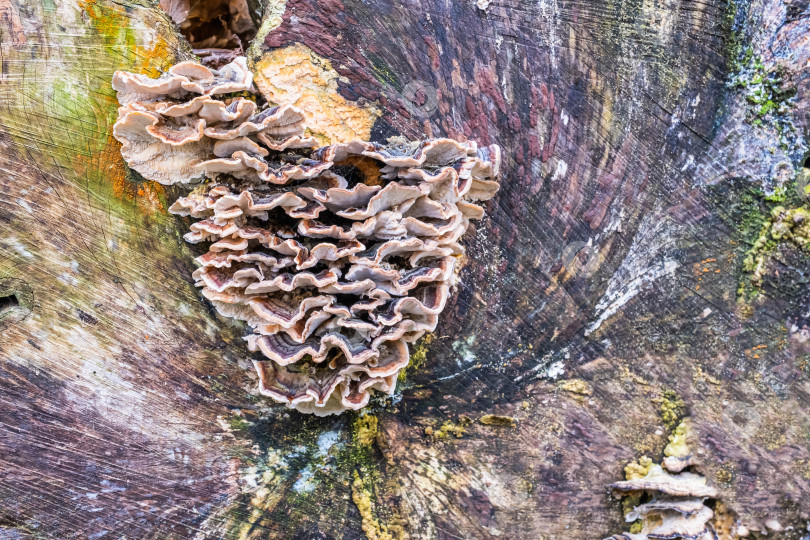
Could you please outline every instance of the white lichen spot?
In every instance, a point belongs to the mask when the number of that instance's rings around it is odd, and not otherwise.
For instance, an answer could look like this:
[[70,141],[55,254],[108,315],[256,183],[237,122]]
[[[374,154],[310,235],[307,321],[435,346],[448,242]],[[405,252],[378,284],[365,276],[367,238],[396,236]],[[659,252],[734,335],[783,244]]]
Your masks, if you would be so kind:
[[24,209],[30,214],[33,214],[33,210],[29,203],[25,200],[21,198],[17,198],[16,200],[17,204],[21,206]]
[[564,363],[560,360],[551,364],[548,368],[546,375],[549,378],[555,380],[564,373]]
[[299,473],[299,477],[293,485],[294,490],[299,493],[308,493],[314,490],[315,484],[312,480],[314,473],[310,465],[308,466]]
[[471,335],[462,340],[458,340],[452,343],[451,347],[459,354],[461,362],[459,362],[460,365],[472,363],[476,360],[476,355],[472,348],[472,347],[476,340],[475,335]]
[[568,169],[568,164],[563,160],[558,160],[555,170],[552,177],[552,181],[556,181],[563,178],[566,174]]
[[327,431],[323,433],[318,437],[317,442],[318,451],[315,457],[326,457],[333,446],[338,443],[340,436],[340,432],[332,430],[334,431]]
[[18,239],[14,237],[10,237],[5,242],[9,247],[15,251],[20,255],[28,259],[34,258],[34,256]]

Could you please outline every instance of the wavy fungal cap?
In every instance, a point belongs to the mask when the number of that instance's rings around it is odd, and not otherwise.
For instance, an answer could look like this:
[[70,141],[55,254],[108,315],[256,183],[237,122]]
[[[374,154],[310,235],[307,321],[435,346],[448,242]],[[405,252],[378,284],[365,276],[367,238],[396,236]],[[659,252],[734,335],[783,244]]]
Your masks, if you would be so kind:
[[410,142],[395,138],[385,145],[360,140],[317,148],[315,140],[306,135],[303,114],[292,106],[261,107],[253,100],[232,93],[250,91],[252,77],[242,57],[216,71],[188,61],[175,66],[159,80],[117,71],[112,82],[122,104],[114,130],[127,163],[146,178],[165,184],[186,183],[199,178],[212,179],[172,204],[169,211],[197,219],[184,238],[191,243],[204,243],[209,251],[197,259],[199,267],[193,275],[204,296],[225,316],[245,321],[252,331],[246,338],[260,381],[260,392],[303,412],[326,415],[366,406],[372,389],[391,395],[395,389],[397,374],[409,363],[408,345],[434,329],[456,279],[456,260],[464,251],[459,241],[472,219],[482,219],[485,210],[477,204],[495,196],[501,149],[445,139]]

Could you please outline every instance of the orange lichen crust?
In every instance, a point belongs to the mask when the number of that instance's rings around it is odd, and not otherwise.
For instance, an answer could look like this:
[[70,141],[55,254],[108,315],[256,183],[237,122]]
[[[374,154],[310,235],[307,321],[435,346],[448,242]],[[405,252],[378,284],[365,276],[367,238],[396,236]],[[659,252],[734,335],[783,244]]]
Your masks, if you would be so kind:
[[408,345],[434,329],[457,277],[456,260],[464,251],[459,241],[472,219],[482,219],[485,210],[475,203],[492,198],[497,190],[500,148],[445,139],[411,142],[394,138],[384,145],[359,140],[315,148],[315,141],[305,136],[304,116],[289,104],[260,110],[255,102],[242,98],[218,100],[216,89],[251,84],[241,58],[217,71],[186,63],[173,67],[166,76],[154,81],[130,74],[116,74],[114,82],[123,106],[113,134],[124,143],[122,152],[127,162],[147,178],[164,183],[186,183],[199,175],[214,179],[178,200],[168,209],[173,213],[199,219],[184,238],[191,243],[208,243],[208,252],[197,258],[196,283],[220,313],[246,322],[253,330],[246,338],[250,350],[264,357],[253,361],[260,379],[260,392],[299,410],[324,415],[365,407],[373,389],[390,394],[395,390],[398,373],[409,363]]

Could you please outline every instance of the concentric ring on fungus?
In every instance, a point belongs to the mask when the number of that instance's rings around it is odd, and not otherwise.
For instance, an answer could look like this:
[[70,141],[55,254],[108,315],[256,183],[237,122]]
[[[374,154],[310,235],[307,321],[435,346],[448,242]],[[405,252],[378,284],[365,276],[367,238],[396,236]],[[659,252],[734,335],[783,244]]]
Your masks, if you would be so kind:
[[179,63],[158,79],[117,71],[112,81],[121,105],[113,131],[127,163],[144,177],[165,184],[185,184],[202,177],[210,180],[170,206],[169,212],[198,219],[184,238],[191,243],[208,243],[208,252],[197,258],[196,284],[222,315],[245,321],[252,331],[246,338],[249,349],[265,358],[253,361],[260,379],[259,392],[300,411],[324,415],[365,407],[372,389],[389,394],[395,391],[397,375],[409,362],[408,345],[434,329],[456,279],[456,260],[464,251],[459,241],[472,219],[482,218],[485,210],[476,203],[492,198],[497,191],[500,148],[442,138],[410,143],[398,138],[385,145],[360,140],[317,148],[316,140],[306,135],[303,114],[289,104],[259,109],[254,101],[233,93],[252,92],[252,77],[242,56],[217,70],[190,62]]

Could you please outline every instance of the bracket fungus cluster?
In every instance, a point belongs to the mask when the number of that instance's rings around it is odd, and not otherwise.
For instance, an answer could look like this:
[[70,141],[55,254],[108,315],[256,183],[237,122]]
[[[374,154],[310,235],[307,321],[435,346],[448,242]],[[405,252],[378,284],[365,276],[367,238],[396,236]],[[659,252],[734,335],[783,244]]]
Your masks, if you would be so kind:
[[397,138],[384,145],[360,140],[321,147],[306,132],[303,113],[291,106],[258,106],[252,90],[252,77],[242,56],[217,70],[187,61],[175,66],[158,79],[118,71],[112,80],[121,104],[114,130],[127,163],[146,178],[165,184],[187,184],[202,177],[207,180],[172,205],[169,212],[197,219],[184,239],[208,246],[193,277],[205,296],[223,315],[245,321],[253,331],[246,338],[250,350],[263,358],[253,361],[260,379],[260,392],[304,412],[326,415],[366,406],[372,389],[392,394],[399,372],[409,363],[408,345],[435,328],[457,278],[457,260],[464,250],[459,242],[471,219],[482,219],[485,210],[476,203],[492,198],[498,189],[499,147],[444,139],[410,142]]
[[612,536],[605,540],[718,540],[718,536],[711,523],[715,513],[706,503],[706,499],[715,499],[718,495],[717,489],[707,484],[706,478],[694,472],[682,472],[693,464],[693,456],[686,443],[690,428],[689,419],[684,419],[670,438],[670,442],[665,449],[663,465],[655,464],[648,458],[642,458],[641,464],[628,466],[628,479],[610,485],[613,495],[627,497],[629,510],[625,516],[625,521],[634,523],[631,531]]

